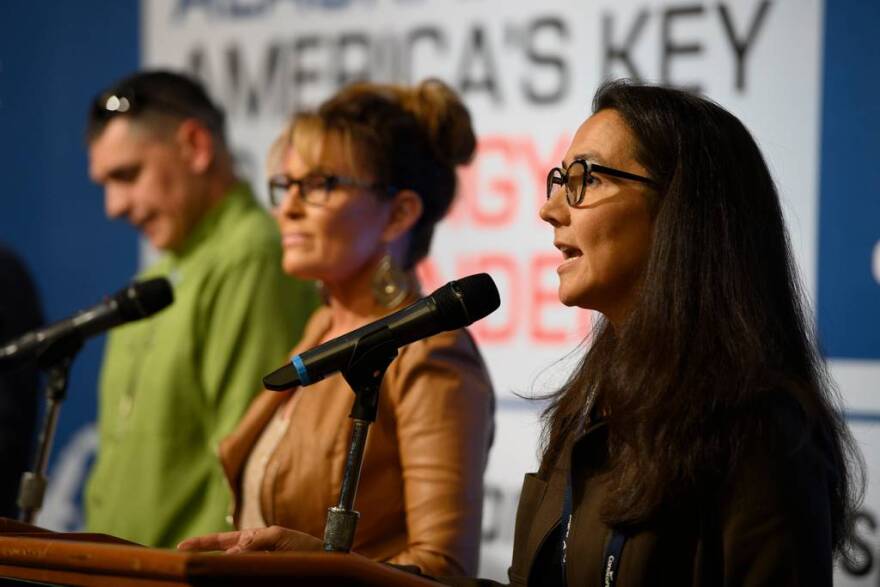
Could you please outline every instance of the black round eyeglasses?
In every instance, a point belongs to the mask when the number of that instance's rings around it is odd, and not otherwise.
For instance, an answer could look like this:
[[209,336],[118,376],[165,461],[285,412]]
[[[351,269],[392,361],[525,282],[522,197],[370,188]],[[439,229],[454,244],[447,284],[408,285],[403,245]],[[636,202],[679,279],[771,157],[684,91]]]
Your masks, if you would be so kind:
[[546,182],[546,198],[550,198],[557,185],[564,188],[567,203],[571,206],[579,206],[583,201],[587,185],[592,183],[594,173],[599,173],[620,178],[643,183],[657,188],[657,183],[649,178],[624,171],[593,163],[583,159],[576,159],[569,164],[565,170],[555,166],[549,171]]

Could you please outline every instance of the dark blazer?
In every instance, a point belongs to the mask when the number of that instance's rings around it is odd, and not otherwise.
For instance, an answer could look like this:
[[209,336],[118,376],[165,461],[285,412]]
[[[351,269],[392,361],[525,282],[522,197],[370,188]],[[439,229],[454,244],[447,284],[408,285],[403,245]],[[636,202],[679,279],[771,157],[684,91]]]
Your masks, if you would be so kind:
[[[730,585],[832,585],[832,551],[830,533],[829,479],[833,472],[818,443],[806,431],[805,419],[794,400],[773,401],[770,433],[749,443],[741,466],[728,474],[705,499],[672,504],[652,522],[633,530],[623,546],[616,586],[667,585],[717,586]],[[567,586],[604,585],[604,553],[612,530],[600,520],[600,508],[608,489],[600,473],[607,460],[607,428],[602,422],[589,428],[570,450],[564,452],[557,466],[526,475],[518,508],[511,568],[509,572],[510,585],[559,585],[559,524],[570,466],[573,473],[573,514],[566,559]],[[491,585],[490,581],[442,581],[455,585]]]
[[[31,452],[34,441],[38,404],[38,377],[35,365],[30,363],[11,370],[0,370],[0,465],[0,516],[15,518],[17,513],[16,499],[22,473],[31,468]],[[5,344],[9,340],[41,325],[43,320],[35,285],[23,264],[11,250],[0,245],[0,344]]]

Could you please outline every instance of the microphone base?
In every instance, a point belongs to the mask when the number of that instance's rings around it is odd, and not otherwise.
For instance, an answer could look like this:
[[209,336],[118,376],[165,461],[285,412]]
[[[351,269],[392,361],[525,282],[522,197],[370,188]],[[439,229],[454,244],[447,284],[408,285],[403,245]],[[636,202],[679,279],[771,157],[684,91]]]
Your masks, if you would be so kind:
[[20,521],[24,522],[28,524],[33,524],[36,513],[42,505],[47,483],[46,477],[37,473],[29,472],[25,472],[22,476],[19,488],[18,499],[17,504],[20,509]]
[[330,552],[350,552],[353,544],[358,520],[359,520],[359,512],[352,510],[346,510],[337,506],[329,507],[327,517],[324,535],[324,550]]
[[20,509],[20,520],[29,524],[33,523],[37,513],[41,509],[47,483],[46,472],[62,403],[66,396],[70,368],[74,357],[83,344],[80,338],[66,346],[64,355],[56,357],[55,362],[47,368],[48,374],[46,386],[47,407],[42,426],[32,472],[23,473],[20,485],[17,503]]
[[342,370],[342,375],[356,395],[349,416],[354,423],[337,506],[329,508],[324,536],[324,551],[349,552],[353,544],[359,515],[353,508],[359,482],[369,428],[376,417],[381,382],[388,367],[399,352],[390,330],[387,326],[358,340],[353,358],[348,367]]

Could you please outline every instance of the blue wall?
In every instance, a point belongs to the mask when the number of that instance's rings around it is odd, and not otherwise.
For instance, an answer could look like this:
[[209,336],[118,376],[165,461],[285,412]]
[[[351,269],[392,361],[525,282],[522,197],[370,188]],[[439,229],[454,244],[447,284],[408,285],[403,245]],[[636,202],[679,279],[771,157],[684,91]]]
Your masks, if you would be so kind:
[[[3,186],[0,190],[0,240],[24,258],[41,292],[45,317],[51,322],[100,301],[103,296],[121,287],[135,272],[138,252],[136,234],[127,226],[104,219],[101,190],[89,182],[83,136],[87,108],[93,94],[113,80],[137,68],[139,61],[139,6],[135,0],[112,2],[89,0],[47,3],[24,0],[0,1],[0,168]],[[68,399],[63,406],[55,447],[64,446],[74,429],[93,419],[96,405],[95,384],[103,343],[101,339],[88,343],[74,365]]]
[[880,359],[880,286],[871,271],[873,247],[880,239],[880,162],[877,158],[880,143],[880,45],[877,41],[877,28],[880,21],[880,3],[857,0],[842,0],[827,4],[825,15],[822,138],[821,142],[818,313],[819,330],[826,355],[833,358]]

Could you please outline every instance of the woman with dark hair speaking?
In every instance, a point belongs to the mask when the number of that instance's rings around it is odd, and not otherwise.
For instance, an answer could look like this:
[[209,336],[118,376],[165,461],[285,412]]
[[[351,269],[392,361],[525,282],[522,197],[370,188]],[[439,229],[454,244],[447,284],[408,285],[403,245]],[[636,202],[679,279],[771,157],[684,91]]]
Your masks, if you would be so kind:
[[[526,476],[519,504],[510,577],[511,585],[831,585],[834,554],[844,551],[850,517],[860,488],[860,461],[841,415],[807,320],[776,189],[757,145],[739,120],[713,102],[682,91],[617,82],[601,87],[594,100],[594,114],[579,127],[560,167],[550,170],[541,218],[553,227],[553,242],[564,258],[558,268],[561,303],[594,310],[603,316],[594,329],[591,345],[567,383],[549,398],[540,470]],[[470,580],[447,580],[452,584],[469,584]]]
[[579,367],[547,408],[542,464],[538,474],[527,476],[521,496],[510,580],[513,584],[628,585],[831,585],[834,553],[843,549],[858,488],[859,458],[835,400],[807,318],[776,188],[756,143],[739,120],[713,102],[682,91],[617,82],[601,87],[594,100],[594,114],[579,127],[561,167],[550,171],[541,218],[554,228],[554,244],[561,252],[559,296],[564,305],[593,309],[604,316]]

